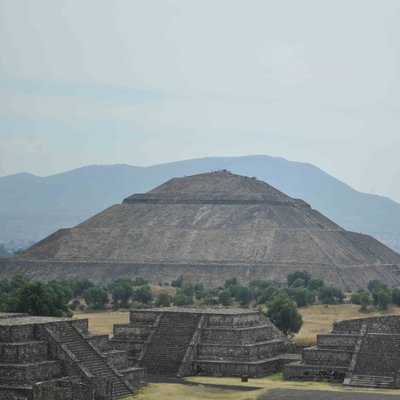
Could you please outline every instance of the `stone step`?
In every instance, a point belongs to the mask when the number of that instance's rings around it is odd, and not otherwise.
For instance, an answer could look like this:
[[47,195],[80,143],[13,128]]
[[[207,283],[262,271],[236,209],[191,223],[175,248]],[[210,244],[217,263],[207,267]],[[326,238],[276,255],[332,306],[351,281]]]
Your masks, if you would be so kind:
[[373,375],[366,375],[354,374],[350,379],[349,386],[375,387],[384,388],[393,388],[395,384],[395,380],[393,376]]
[[61,326],[56,326],[52,328],[59,340],[76,358],[82,364],[97,378],[107,379],[113,382],[115,391],[114,397],[119,397],[128,395],[133,393],[130,389],[107,363],[103,358],[84,338],[81,333],[69,324],[64,324]]

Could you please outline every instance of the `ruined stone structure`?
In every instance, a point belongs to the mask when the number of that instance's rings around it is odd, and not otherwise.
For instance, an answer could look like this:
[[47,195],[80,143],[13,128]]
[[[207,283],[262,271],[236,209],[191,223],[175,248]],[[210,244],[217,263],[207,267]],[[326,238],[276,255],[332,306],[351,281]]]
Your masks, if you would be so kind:
[[110,344],[107,335],[91,335],[88,331],[88,321],[65,318],[39,317],[33,317],[21,314],[6,314],[0,313],[0,394],[11,398],[35,400],[103,400],[114,399],[134,393],[136,388],[144,379],[144,369],[129,367],[127,352],[122,350],[114,350]]
[[111,341],[114,347],[127,350],[132,364],[146,368],[146,374],[182,376],[196,374],[202,374],[216,376],[239,376],[245,374],[252,376],[259,376],[281,370],[285,363],[298,359],[298,355],[287,353],[291,346],[289,341],[270,321],[259,312],[240,309],[196,309],[175,307],[166,309],[131,310],[130,324],[114,325],[114,336]]
[[236,277],[244,283],[254,279],[272,279],[279,282],[286,281],[287,274],[300,269],[307,269],[315,276],[321,277],[328,283],[346,290],[353,290],[366,286],[371,279],[379,279],[392,286],[400,283],[400,255],[369,236],[346,231],[301,200],[291,198],[262,181],[221,171],[173,179],[145,194],[137,194],[125,199],[122,204],[115,205],[71,229],[61,229],[11,260],[0,261],[0,278],[9,277],[17,272],[25,273],[36,279],[52,279],[74,277],[87,278],[93,281],[105,283],[121,277],[141,276],[156,284],[169,282],[181,275],[187,282],[203,282],[207,287],[221,286],[227,278]]
[[334,324],[333,331],[329,334],[322,334],[317,336],[317,345],[303,350],[302,361],[286,365],[284,369],[284,379],[344,382],[345,385],[356,386],[394,388],[400,388],[400,316],[383,316],[342,321]]

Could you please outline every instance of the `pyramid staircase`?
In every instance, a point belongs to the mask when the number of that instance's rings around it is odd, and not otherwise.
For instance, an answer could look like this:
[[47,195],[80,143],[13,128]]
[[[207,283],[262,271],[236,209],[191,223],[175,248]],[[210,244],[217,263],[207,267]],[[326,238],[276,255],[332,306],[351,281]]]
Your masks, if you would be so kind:
[[115,398],[123,397],[131,394],[134,392],[134,388],[129,387],[123,380],[121,375],[109,365],[95,347],[93,346],[85,339],[80,331],[69,322],[62,324],[56,324],[46,328],[51,331],[57,339],[59,344],[64,346],[73,356],[77,364],[81,366],[97,380],[100,380],[109,384],[112,388],[112,397]]

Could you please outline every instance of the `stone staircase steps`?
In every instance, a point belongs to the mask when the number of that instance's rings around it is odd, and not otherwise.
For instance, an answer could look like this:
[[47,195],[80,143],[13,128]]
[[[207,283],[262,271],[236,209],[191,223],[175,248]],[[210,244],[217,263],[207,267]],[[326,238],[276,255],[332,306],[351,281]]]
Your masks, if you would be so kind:
[[393,388],[395,382],[393,376],[384,376],[364,375],[354,374],[350,379],[349,386],[375,387],[384,388]]
[[188,346],[192,338],[200,317],[194,314],[186,314],[183,320],[181,315],[171,314],[167,313],[161,317],[160,322],[151,342],[148,347],[142,361],[142,365],[146,368],[146,374],[176,375],[181,365]]
[[83,338],[81,333],[68,323],[54,327],[50,328],[55,332],[59,339],[60,343],[64,344],[67,348],[88,370],[91,373],[97,378],[100,378],[111,381],[114,385],[114,397],[120,397],[132,394],[132,391],[106,362],[87,341]]

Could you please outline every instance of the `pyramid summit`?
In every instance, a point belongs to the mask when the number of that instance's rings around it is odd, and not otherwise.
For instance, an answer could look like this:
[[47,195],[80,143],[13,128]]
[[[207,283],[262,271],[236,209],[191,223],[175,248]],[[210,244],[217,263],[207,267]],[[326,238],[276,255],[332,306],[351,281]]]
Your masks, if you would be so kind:
[[78,276],[103,283],[124,276],[142,276],[154,283],[168,282],[182,275],[186,281],[202,282],[207,286],[221,286],[227,278],[236,277],[245,282],[254,279],[272,279],[283,282],[287,274],[297,269],[306,269],[330,283],[352,290],[365,286],[372,279],[380,279],[391,285],[400,284],[400,255],[369,236],[346,231],[302,200],[291,198],[263,181],[223,171],[202,174],[173,179],[144,194],[135,194],[125,199],[122,204],[112,206],[71,229],[61,229],[14,258],[0,264],[0,276],[10,275],[12,270],[27,273],[33,277],[46,279]]

